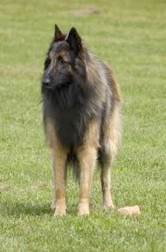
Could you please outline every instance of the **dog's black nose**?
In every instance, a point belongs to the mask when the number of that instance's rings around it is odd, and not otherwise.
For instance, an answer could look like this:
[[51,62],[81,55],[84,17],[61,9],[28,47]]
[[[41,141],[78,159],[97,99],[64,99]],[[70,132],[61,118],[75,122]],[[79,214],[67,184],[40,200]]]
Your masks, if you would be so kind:
[[43,83],[46,87],[47,86],[50,84],[50,78],[48,76],[43,79]]

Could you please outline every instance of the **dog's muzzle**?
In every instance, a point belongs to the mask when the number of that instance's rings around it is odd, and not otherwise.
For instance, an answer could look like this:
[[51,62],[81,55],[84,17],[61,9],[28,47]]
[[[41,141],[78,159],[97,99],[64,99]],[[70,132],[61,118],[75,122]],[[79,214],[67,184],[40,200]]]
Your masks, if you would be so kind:
[[47,76],[43,78],[43,84],[46,88],[47,87],[50,85],[50,81],[51,82],[49,77]]

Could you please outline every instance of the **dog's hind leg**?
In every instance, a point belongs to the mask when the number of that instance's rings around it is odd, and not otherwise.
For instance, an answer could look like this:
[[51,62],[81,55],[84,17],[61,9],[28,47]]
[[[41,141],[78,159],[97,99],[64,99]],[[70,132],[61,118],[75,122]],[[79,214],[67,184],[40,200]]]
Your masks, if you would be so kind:
[[117,107],[116,106],[113,112],[107,122],[104,126],[103,130],[104,134],[103,133],[102,148],[102,159],[101,164],[102,168],[101,177],[102,192],[103,198],[103,206],[105,209],[110,208],[114,208],[114,207],[111,194],[111,167],[114,159],[117,154],[118,147],[120,135],[120,123],[119,108]]

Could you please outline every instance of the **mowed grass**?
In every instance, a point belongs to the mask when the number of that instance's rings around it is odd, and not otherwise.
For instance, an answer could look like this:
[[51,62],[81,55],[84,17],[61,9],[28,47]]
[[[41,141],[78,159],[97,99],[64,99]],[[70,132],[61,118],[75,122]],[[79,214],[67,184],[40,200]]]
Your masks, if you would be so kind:
[[[166,92],[166,31],[166,2],[162,0],[132,1],[133,0],[71,1],[1,0],[0,5],[0,110],[1,133],[0,150],[1,157],[0,166],[0,251],[43,251],[64,251],[95,252],[100,251],[131,252],[161,252],[166,251]],[[66,33],[73,25],[77,28],[87,46],[96,54],[113,68],[121,87],[123,100],[123,139],[119,154],[112,171],[112,189],[114,201],[117,208],[125,206],[138,204],[141,209],[141,215],[137,217],[132,216],[128,217],[120,216],[116,212],[103,212],[101,204],[100,175],[99,170],[96,170],[93,187],[93,197],[91,213],[89,217],[77,217],[78,188],[69,174],[68,185],[68,213],[66,217],[60,218],[55,218],[50,208],[50,204],[53,197],[52,176],[51,166],[43,132],[41,114],[40,80],[46,51],[53,33],[54,23],[58,24]]]

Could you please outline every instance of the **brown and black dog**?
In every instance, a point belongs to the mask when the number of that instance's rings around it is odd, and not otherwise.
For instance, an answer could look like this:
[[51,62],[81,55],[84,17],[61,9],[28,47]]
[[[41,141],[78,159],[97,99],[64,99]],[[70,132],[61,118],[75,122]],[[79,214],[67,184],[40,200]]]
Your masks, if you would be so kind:
[[101,165],[101,181],[103,197],[103,204],[104,208],[109,208],[113,207],[112,197],[110,191],[110,170],[113,160],[117,153],[121,130],[120,110],[121,102],[118,86],[111,70],[101,61],[91,53],[88,50],[83,44],[81,38],[78,34],[75,28],[71,28],[67,36],[61,32],[56,24],[54,36],[47,52],[42,80],[43,119],[47,141],[51,152],[55,182],[55,215],[66,215],[66,191],[65,187],[67,167],[68,162],[72,162],[74,169],[77,174],[79,182],[79,204],[78,211],[79,215],[87,215],[90,211],[90,194],[94,169],[98,160]]

